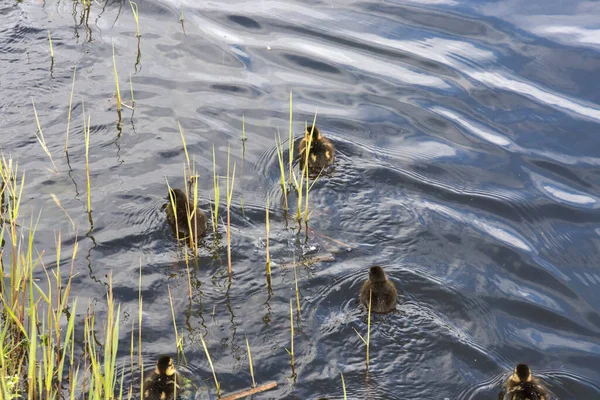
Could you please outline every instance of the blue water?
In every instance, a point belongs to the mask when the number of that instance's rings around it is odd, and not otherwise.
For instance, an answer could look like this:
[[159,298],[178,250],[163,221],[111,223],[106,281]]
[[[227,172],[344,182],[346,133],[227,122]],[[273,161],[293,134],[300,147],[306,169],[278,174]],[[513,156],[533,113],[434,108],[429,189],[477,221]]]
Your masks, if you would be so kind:
[[[279,388],[253,397],[259,399],[342,398],[341,372],[351,399],[492,399],[516,363],[527,362],[558,399],[600,399],[600,155],[600,2],[414,0],[410,1],[139,1],[141,39],[136,38],[135,23],[128,2],[93,2],[89,16],[78,2],[64,1],[5,2],[0,8],[0,147],[26,170],[26,186],[22,206],[25,221],[41,212],[36,242],[49,268],[55,267],[55,233],[61,229],[65,264],[70,258],[76,236],[80,242],[72,292],[85,304],[90,297],[102,315],[109,272],[123,311],[121,361],[128,363],[132,321],[137,321],[138,276],[142,265],[144,362],[148,368],[160,352],[175,354],[175,339],[168,295],[169,287],[188,363],[179,368],[214,393],[212,374],[199,338],[204,336],[225,393],[251,385],[245,342],[249,338],[257,382],[276,380]],[[228,287],[225,250],[211,239],[191,271],[192,297],[190,301],[184,251],[173,240],[160,209],[167,184],[183,187],[183,155],[178,120],[199,174],[201,208],[208,212],[212,196],[214,143],[219,175],[226,175],[228,146],[237,168],[232,210],[232,251],[234,278]],[[338,148],[335,172],[318,180],[310,194],[311,219],[308,244],[285,223],[274,138],[278,130],[287,138],[290,90],[293,94],[294,132],[298,136],[317,111],[317,124]],[[382,265],[403,295],[397,313],[372,320],[369,375],[365,375],[365,347],[354,330],[366,334],[366,313],[354,302],[372,264]],[[295,320],[295,367],[290,367],[289,299],[294,299],[293,259],[297,259],[302,321]],[[93,229],[87,216],[83,109],[91,119],[90,171],[92,184]],[[135,112],[125,108],[121,124],[117,124],[112,54],[113,42],[123,98],[130,104],[129,79],[135,95]],[[265,276],[265,199],[271,203],[270,251],[273,262],[272,295],[268,292]],[[58,174],[35,138],[32,97]],[[67,160],[63,151],[74,66],[76,71]],[[49,194],[55,194],[78,228],[74,228]],[[56,60],[49,57],[48,31],[52,37]],[[241,142],[242,117],[248,140]]]

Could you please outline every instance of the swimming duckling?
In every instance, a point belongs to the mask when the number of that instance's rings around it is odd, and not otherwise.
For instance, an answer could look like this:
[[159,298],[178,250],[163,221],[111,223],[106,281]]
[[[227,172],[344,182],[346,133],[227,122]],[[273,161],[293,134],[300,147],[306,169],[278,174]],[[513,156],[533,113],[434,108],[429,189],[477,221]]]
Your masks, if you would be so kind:
[[175,390],[179,391],[179,378],[172,361],[171,357],[165,355],[159,358],[156,364],[155,371],[148,376],[144,382],[143,387],[143,400],[173,400],[175,397]]
[[[193,211],[193,203],[189,201],[185,193],[179,189],[170,189],[170,195],[166,196],[168,203],[166,207],[167,220],[177,235],[185,237],[190,237],[190,229],[188,223],[188,209],[191,214]],[[191,234],[193,238],[196,231],[199,238],[207,232],[207,218],[204,212],[197,208],[196,211],[192,217],[191,222],[192,230]],[[175,205],[176,210],[174,211],[172,205],[172,201]]]
[[171,357],[164,355],[159,357],[155,369],[145,380],[143,386],[143,400],[175,400],[175,398],[185,400],[194,398],[194,393],[197,389],[191,380],[179,374],[175,368]]
[[305,152],[308,145],[308,141],[312,134],[308,159],[308,168],[313,172],[319,172],[324,168],[331,166],[334,163],[335,149],[331,141],[321,135],[319,129],[315,126],[309,126],[306,130],[303,138],[299,144],[298,149],[300,160],[300,166],[303,170],[306,160],[306,156]]
[[549,400],[548,393],[546,389],[542,385],[539,380],[532,376],[530,368],[524,364],[518,364],[515,368],[512,374],[506,383],[506,393],[504,399],[507,400]]
[[377,313],[387,313],[392,311],[395,309],[397,301],[397,292],[394,284],[388,280],[384,271],[380,266],[372,266],[369,271],[369,278],[363,285],[360,292],[360,300],[367,308],[369,305],[370,292],[372,292],[371,299],[371,311]]

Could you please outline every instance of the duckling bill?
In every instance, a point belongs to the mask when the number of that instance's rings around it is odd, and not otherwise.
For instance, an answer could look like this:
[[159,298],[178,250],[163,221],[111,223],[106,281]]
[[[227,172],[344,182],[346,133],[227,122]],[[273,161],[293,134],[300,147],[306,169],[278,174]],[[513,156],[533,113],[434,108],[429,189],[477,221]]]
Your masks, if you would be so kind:
[[[335,157],[335,149],[331,141],[321,135],[320,130],[315,126],[308,126],[304,134],[304,137],[298,145],[298,150],[300,166],[303,170],[307,160],[308,162],[308,169],[312,172],[319,172],[323,169],[332,165]],[[306,154],[307,148],[308,150],[308,161],[307,159]],[[310,139],[310,150],[308,147],[309,141]]]
[[[189,201],[185,193],[180,189],[170,189],[170,193],[167,197],[168,203],[166,209],[167,220],[177,237],[195,237],[196,233],[198,237],[205,235],[207,228],[207,218],[204,212],[197,208],[193,216],[194,207],[193,202]],[[193,217],[188,225],[188,213]],[[190,230],[190,225],[192,229]]]
[[360,300],[368,309],[369,305],[370,292],[371,294],[371,310],[372,312],[384,314],[392,311],[396,308],[397,298],[397,291],[393,283],[389,281],[383,269],[379,266],[372,266],[369,271],[369,278],[363,285],[360,291]]
[[530,368],[525,364],[518,364],[509,378],[506,383],[506,392],[503,400],[550,400],[547,390],[543,386],[537,378],[533,377]]
[[170,356],[164,355],[159,357],[156,364],[155,369],[144,381],[141,398],[144,400],[166,400],[185,399],[193,398],[194,386],[191,380],[184,377],[177,372]]

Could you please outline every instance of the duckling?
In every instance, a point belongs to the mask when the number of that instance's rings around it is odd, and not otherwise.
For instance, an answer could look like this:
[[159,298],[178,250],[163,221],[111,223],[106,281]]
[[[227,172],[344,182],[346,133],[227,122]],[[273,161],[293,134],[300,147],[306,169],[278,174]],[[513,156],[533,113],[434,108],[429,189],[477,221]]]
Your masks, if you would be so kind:
[[308,159],[308,168],[313,172],[320,172],[323,168],[327,168],[333,164],[335,155],[335,149],[331,141],[321,135],[319,129],[315,126],[309,126],[306,130],[303,138],[299,144],[298,149],[300,160],[300,166],[303,170],[306,160],[306,156],[305,152],[312,134]]
[[530,368],[524,364],[518,364],[515,368],[512,374],[506,383],[506,393],[504,399],[507,400],[549,400],[548,392],[542,385],[538,379],[532,376]]
[[386,274],[380,266],[371,266],[369,272],[369,278],[363,285],[360,291],[360,300],[367,308],[369,305],[370,292],[372,292],[371,299],[371,311],[377,313],[387,313],[392,311],[395,309],[397,301],[397,291],[393,283],[388,280]]
[[143,400],[173,400],[175,396],[175,389],[179,390],[178,374],[173,364],[171,357],[165,355],[159,358],[156,364],[155,371],[148,376],[144,382],[143,387]]
[[[166,207],[167,220],[177,236],[190,237],[190,229],[188,223],[188,209],[191,214],[193,207],[193,203],[189,201],[185,193],[180,189],[170,189],[170,195],[166,196],[168,203]],[[204,212],[197,208],[196,211],[192,216],[191,223],[192,229],[191,236],[194,237],[196,231],[199,238],[207,232],[207,218]],[[175,205],[175,210],[173,210],[172,201]]]
[[170,356],[164,355],[159,357],[154,370],[145,380],[143,386],[143,400],[175,400],[177,394],[177,399],[193,399],[194,385],[192,381],[181,375],[177,372]]

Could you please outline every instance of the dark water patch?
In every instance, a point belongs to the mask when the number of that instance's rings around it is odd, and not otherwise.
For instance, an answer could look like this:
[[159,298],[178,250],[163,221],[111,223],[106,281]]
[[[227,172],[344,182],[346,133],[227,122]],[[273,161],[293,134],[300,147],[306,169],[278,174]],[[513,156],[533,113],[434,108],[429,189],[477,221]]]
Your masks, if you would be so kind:
[[248,17],[240,15],[230,15],[226,17],[229,20],[246,28],[251,29],[261,29],[261,26],[255,19]]
[[335,67],[316,59],[293,54],[283,54],[283,57],[293,63],[302,67],[320,72],[328,73],[333,74],[340,74],[340,70]]
[[[294,26],[294,32],[303,34],[307,37],[318,39],[320,41],[324,39],[337,46],[351,48],[374,54],[381,57],[413,66],[414,67],[428,71],[436,75],[457,78],[460,76],[458,72],[442,64],[418,55],[413,52],[403,51],[400,48],[392,49],[377,43],[370,42],[368,37],[357,36],[359,35],[347,36],[347,32],[332,34],[322,29],[313,29],[302,26]],[[275,25],[282,29],[290,29],[285,25]]]

